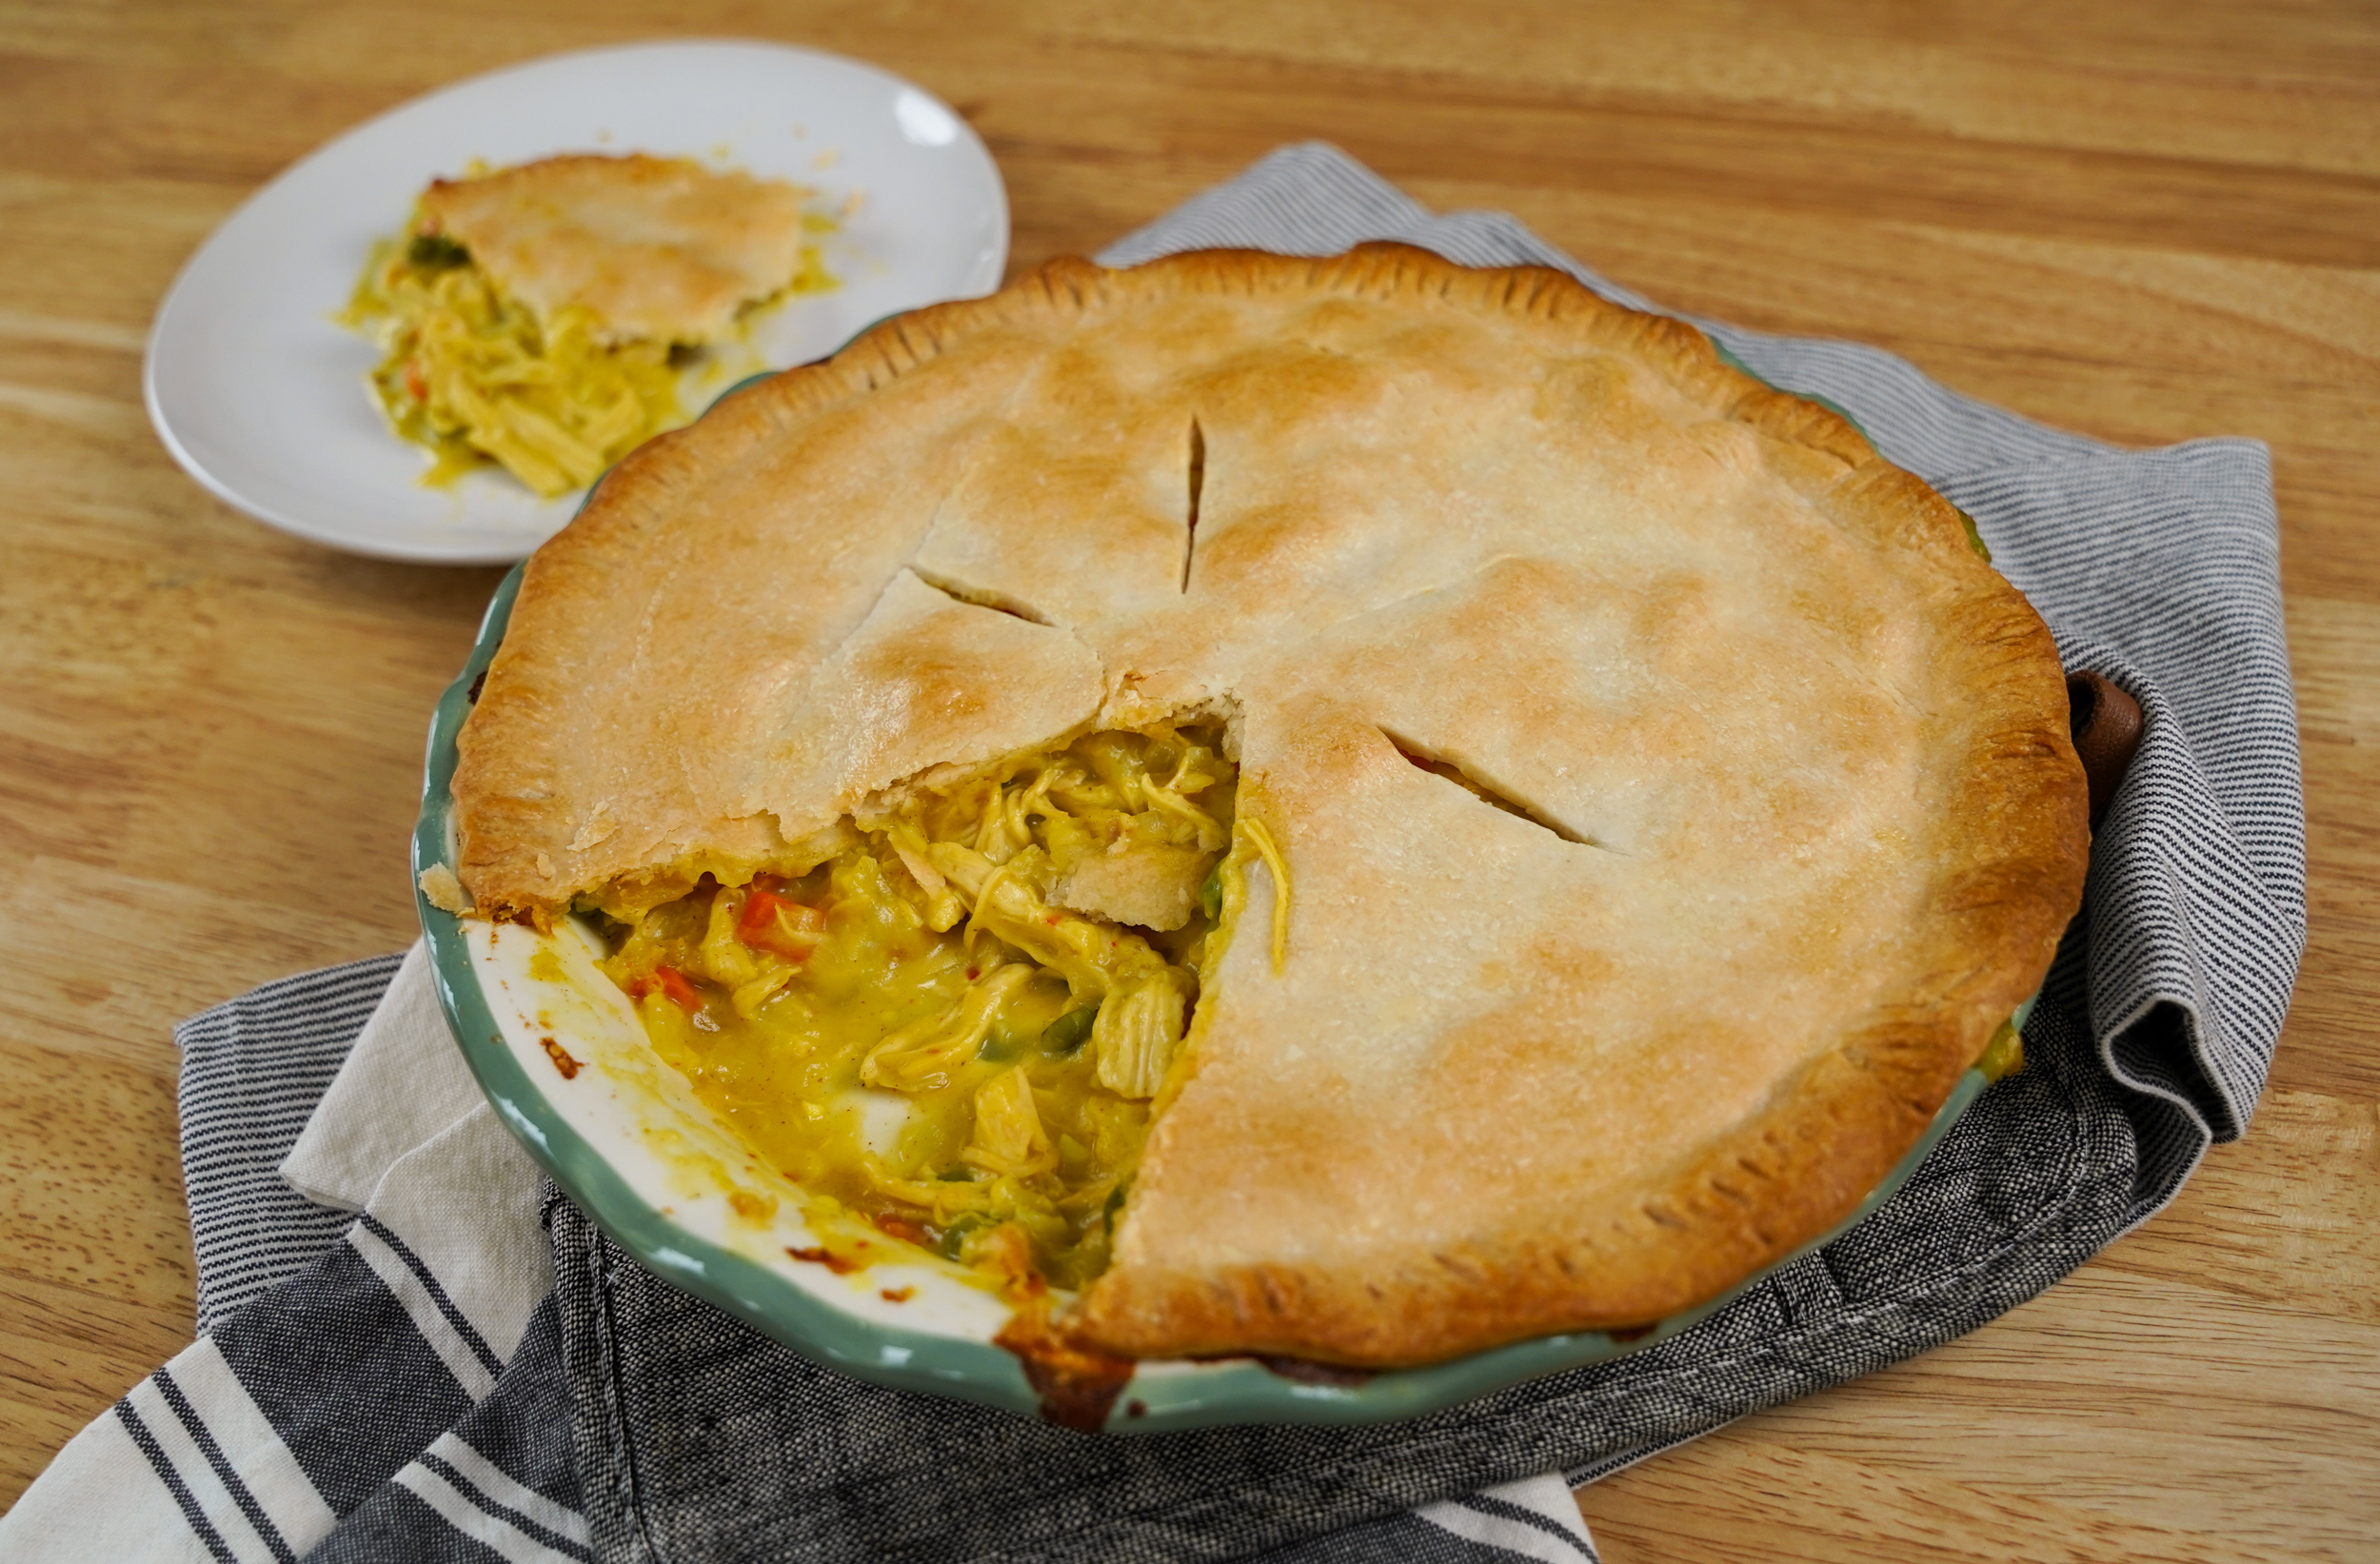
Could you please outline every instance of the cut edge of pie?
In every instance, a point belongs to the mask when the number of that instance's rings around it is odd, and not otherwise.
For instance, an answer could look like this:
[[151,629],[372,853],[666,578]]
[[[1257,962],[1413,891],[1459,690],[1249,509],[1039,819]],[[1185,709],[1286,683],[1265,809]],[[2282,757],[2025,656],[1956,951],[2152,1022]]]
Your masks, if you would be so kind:
[[[864,628],[855,622],[777,626],[772,599],[732,578],[764,553],[770,504],[851,505],[859,537],[877,508],[942,511],[983,468],[969,456],[1041,364],[1100,323],[1152,298],[1334,297],[1496,318],[1645,372],[1712,426],[1738,426],[1765,474],[1814,511],[1937,582],[1913,636],[1961,703],[1937,720],[1954,759],[1925,841],[1924,926],[1894,951],[1894,995],[1845,1016],[1833,1043],[1779,1078],[1737,1124],[1651,1173],[1641,1192],[1587,1225],[1553,1198],[1455,1241],[1400,1239],[1388,1213],[1373,1247],[1300,1257],[1299,1237],[1187,1172],[1153,1194],[1161,1165],[1212,1169],[1216,1126],[1243,1120],[1280,1141],[1337,1133],[1346,1161],[1384,1166],[1395,1127],[1295,1118],[1236,1057],[1207,1072],[1203,999],[1118,1236],[1116,1258],[1064,1322],[1073,1339],[1134,1357],[1267,1353],[1372,1368],[1420,1364],[1555,1332],[1641,1327],[1713,1297],[1839,1222],[1889,1173],[2044,971],[2080,898],[2089,834],[2054,643],[2026,601],[1975,557],[1966,518],[1920,481],[1885,462],[1845,418],[1728,368],[1692,327],[1614,306],[1549,268],[1470,269],[1402,245],[1372,245],[1319,261],[1235,251],[1192,252],[1118,272],[1061,258],[991,298],[922,309],[879,326],[828,361],[778,376],[634,454],[604,481],[580,518],[530,559],[506,636],[464,735],[454,787],[462,881],[483,915],[547,920],[590,897],[633,910],[680,893],[706,872],[725,885],[816,863],[910,786],[1103,728],[1136,730],[1217,710],[1239,696],[1160,665],[1113,666],[1014,593],[935,577],[919,564],[926,531],[852,567],[880,581],[912,577],[973,617],[922,607],[918,639],[876,647],[923,697],[865,752],[793,758],[844,785],[789,816],[752,776],[699,772],[701,747],[798,708],[852,729],[858,697],[802,692]],[[1242,774],[1240,814],[1266,823],[1295,864],[1309,810],[1335,786],[1379,790],[1385,755],[1458,764],[1353,719],[1324,692],[1295,688],[1281,707],[1313,720],[1266,736],[1273,771]],[[950,724],[987,659],[1031,668],[1041,704]],[[704,663],[724,657],[781,668],[777,683],[698,710],[669,703],[674,686],[715,687]],[[1291,960],[1339,960],[1353,933],[1303,900],[1290,914]],[[1486,1154],[1441,1171],[1449,1198],[1495,1206],[1517,1175]],[[714,601],[659,592],[653,573],[698,578],[714,544],[726,548]],[[1544,585],[1492,562],[1477,573],[1501,612]],[[1273,1243],[1273,1259],[1213,1261],[1216,1232],[1248,1231]],[[810,568],[829,596],[843,560],[823,524],[805,524],[826,556]],[[844,462],[835,442],[860,429],[886,445],[868,465]],[[1197,466],[1218,436],[1189,423],[1195,532]],[[1204,1146],[1183,1142],[1183,1104],[1195,1091]],[[1459,823],[1492,845],[1497,825]],[[646,723],[638,691],[667,712]]]

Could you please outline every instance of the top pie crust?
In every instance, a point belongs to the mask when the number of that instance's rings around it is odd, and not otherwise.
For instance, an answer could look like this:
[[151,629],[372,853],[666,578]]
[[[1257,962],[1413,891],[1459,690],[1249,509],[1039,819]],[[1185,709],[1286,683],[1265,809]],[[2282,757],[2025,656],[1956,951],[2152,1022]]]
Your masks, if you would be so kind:
[[[1421,1363],[1553,1331],[1640,1325],[1711,1297],[1839,1221],[1905,1153],[2001,1020],[2036,986],[2080,895],[2089,836],[2057,657],[2039,617],[1972,548],[1961,516],[1834,414],[1724,367],[1696,330],[1612,306],[1550,269],[1471,270],[1405,246],[1367,246],[1330,260],[1201,251],[1118,272],[1061,259],[993,297],[899,317],[823,364],[781,375],[630,457],[531,564],[462,748],[455,787],[463,881],[486,912],[547,914],[588,893],[657,901],[688,873],[807,864],[907,783],[1096,729],[1220,714],[1239,744],[1241,807],[1281,843],[1293,882],[1286,964],[1271,964],[1271,882],[1262,869],[1149,1141],[1108,1270],[1074,1317],[1089,1342],[1135,1356],[1261,1351],[1366,1366]],[[1526,812],[1497,809],[1408,757],[1449,764]]]

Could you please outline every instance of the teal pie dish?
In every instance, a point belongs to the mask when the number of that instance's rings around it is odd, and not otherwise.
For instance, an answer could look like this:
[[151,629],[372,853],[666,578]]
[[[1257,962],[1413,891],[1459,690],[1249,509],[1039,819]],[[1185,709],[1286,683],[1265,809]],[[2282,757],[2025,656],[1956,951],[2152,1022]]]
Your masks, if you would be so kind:
[[[647,1270],[814,1360],[883,1386],[956,1398],[1117,1435],[1240,1424],[1369,1424],[1428,1414],[1545,1375],[1616,1358],[1680,1336],[1780,1268],[1847,1231],[1894,1196],[1988,1084],[1980,1070],[1966,1072],[1917,1142],[1841,1226],[1719,1296],[1636,1333],[1580,1332],[1527,1340],[1426,1367],[1361,1374],[1249,1358],[1139,1362],[1126,1380],[1090,1397],[1047,1395],[1020,1356],[995,1342],[1009,1310],[954,1264],[885,1242],[886,1257],[856,1270],[830,1262],[803,1212],[803,1193],[743,1146],[649,1047],[626,998],[592,966],[603,948],[592,927],[568,918],[548,931],[451,914],[420,889],[426,874],[456,866],[451,797],[459,734],[504,636],[526,566],[516,566],[497,587],[467,662],[438,702],[430,726],[422,803],[411,844],[418,907],[443,1013],[484,1094],[526,1150],[601,1229]],[[2033,1006],[2029,1000],[2013,1018],[2020,1029]]]
[[[688,1119],[707,1116],[687,1091],[671,1100],[667,1066],[634,1055],[644,1044],[623,995],[613,1020],[628,1031],[605,1036],[594,972],[572,953],[594,950],[594,934],[567,921],[546,936],[522,925],[457,918],[416,891],[441,1007],[486,1099],[534,1159],[611,1238],[647,1269],[813,1359],[873,1382],[1040,1416],[1044,1402],[1017,1356],[993,1341],[1006,1311],[940,1264],[881,1264],[848,1276],[791,1257],[803,1233],[796,1224],[756,1237],[731,1210],[731,1197],[670,1173],[649,1143],[673,1137],[711,1158],[740,1155],[726,1130]],[[1551,1373],[1614,1358],[1677,1336],[1769,1275],[1764,1270],[1724,1295],[1624,1338],[1597,1331],[1547,1336],[1422,1368],[1367,1375],[1303,1376],[1250,1358],[1140,1364],[1104,1414],[1104,1431],[1119,1434],[1248,1423],[1365,1424],[1418,1416]],[[478,684],[502,642],[523,569],[516,566],[495,592],[469,660],[437,703],[429,734],[423,802],[412,842],[413,874],[454,865],[451,786],[459,735]],[[1890,1199],[1987,1084],[1982,1073],[1967,1072],[1923,1136],[1832,1238]],[[542,953],[565,970],[560,981],[530,974]],[[919,1295],[897,1306],[883,1297],[905,1285]]]

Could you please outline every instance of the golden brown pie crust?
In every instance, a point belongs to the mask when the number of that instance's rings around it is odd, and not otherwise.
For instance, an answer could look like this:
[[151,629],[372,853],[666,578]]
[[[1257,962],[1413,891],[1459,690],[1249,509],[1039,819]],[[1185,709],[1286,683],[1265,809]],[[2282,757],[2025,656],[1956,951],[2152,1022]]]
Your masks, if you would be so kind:
[[530,564],[454,780],[463,881],[485,912],[551,914],[584,894],[705,866],[729,879],[807,863],[919,773],[1197,711],[1228,719],[1241,763],[1240,805],[1279,840],[1295,881],[1286,965],[1272,970],[1266,871],[1198,1018],[1119,1229],[1114,1266],[1083,1296],[1075,1327],[1097,1347],[1140,1356],[1261,1352],[1368,1366],[1422,1363],[1554,1331],[1640,1325],[1707,1298],[1839,1221],[1906,1152],[1999,1022],[2036,986],[2080,895],[2089,837],[2055,647],[2032,607],[1973,552],[1959,514],[1832,413],[1729,370],[1691,327],[1617,308],[1550,269],[1469,270],[1408,247],[1370,246],[1323,261],[1205,251],[1119,272],[1059,260],[994,297],[902,316],[821,365],[781,375],[636,453]]
[[421,215],[433,228],[460,242],[504,292],[527,304],[542,321],[574,304],[594,313],[605,341],[713,342],[729,331],[740,306],[773,295],[792,281],[801,264],[803,190],[781,182],[705,168],[688,159],[575,154],[548,158],[476,177],[434,182],[421,198]]

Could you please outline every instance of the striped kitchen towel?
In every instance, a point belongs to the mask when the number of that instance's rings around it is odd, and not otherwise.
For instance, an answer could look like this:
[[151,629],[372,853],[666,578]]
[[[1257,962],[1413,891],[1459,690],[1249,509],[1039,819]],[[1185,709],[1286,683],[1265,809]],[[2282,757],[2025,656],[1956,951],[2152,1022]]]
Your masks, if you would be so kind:
[[[1564,1486],[1954,1337],[2038,1292],[2172,1198],[2210,1142],[2243,1132],[2271,1061],[2304,938],[2304,834],[2270,476],[2261,446],[2235,440],[2126,452],[1962,399],[1877,350],[1699,325],[1765,380],[1830,401],[1974,517],[1998,564],[2045,613],[2070,668],[2102,672],[2141,702],[2148,732],[2094,844],[2090,888],[2028,1030],[2028,1067],[1983,1095],[1898,1196],[1822,1252],[1781,1268],[1694,1330],[1625,1359],[1555,1376],[1411,1422],[1366,1429],[1214,1430],[1158,1438],[1093,1441],[981,1409],[862,1386],[806,1361],[645,1273],[538,1181],[465,1079],[439,1027],[418,956],[400,969],[302,1138],[297,1129],[392,960],[273,984],[185,1026],[185,1135],[206,1336],[79,1436],[0,1526],[0,1554],[74,1558],[778,1558],[814,1560],[1592,1559]],[[1436,216],[1329,147],[1289,148],[1108,250],[1111,265],[1218,244],[1324,255],[1364,239],[1401,238],[1474,265],[1557,265],[1614,299],[1642,306],[1499,214]]]
[[[201,1337],[78,1435],[0,1523],[0,1557],[129,1564],[149,1560],[558,1562],[594,1557],[574,1459],[573,1410],[537,1170],[487,1108],[446,1030],[423,948],[269,983],[182,1025],[183,1149],[199,1271]],[[1594,1564],[1596,1550],[1560,1474],[1420,1507],[1265,1555],[1279,1564],[1509,1564],[1516,1559]]]

